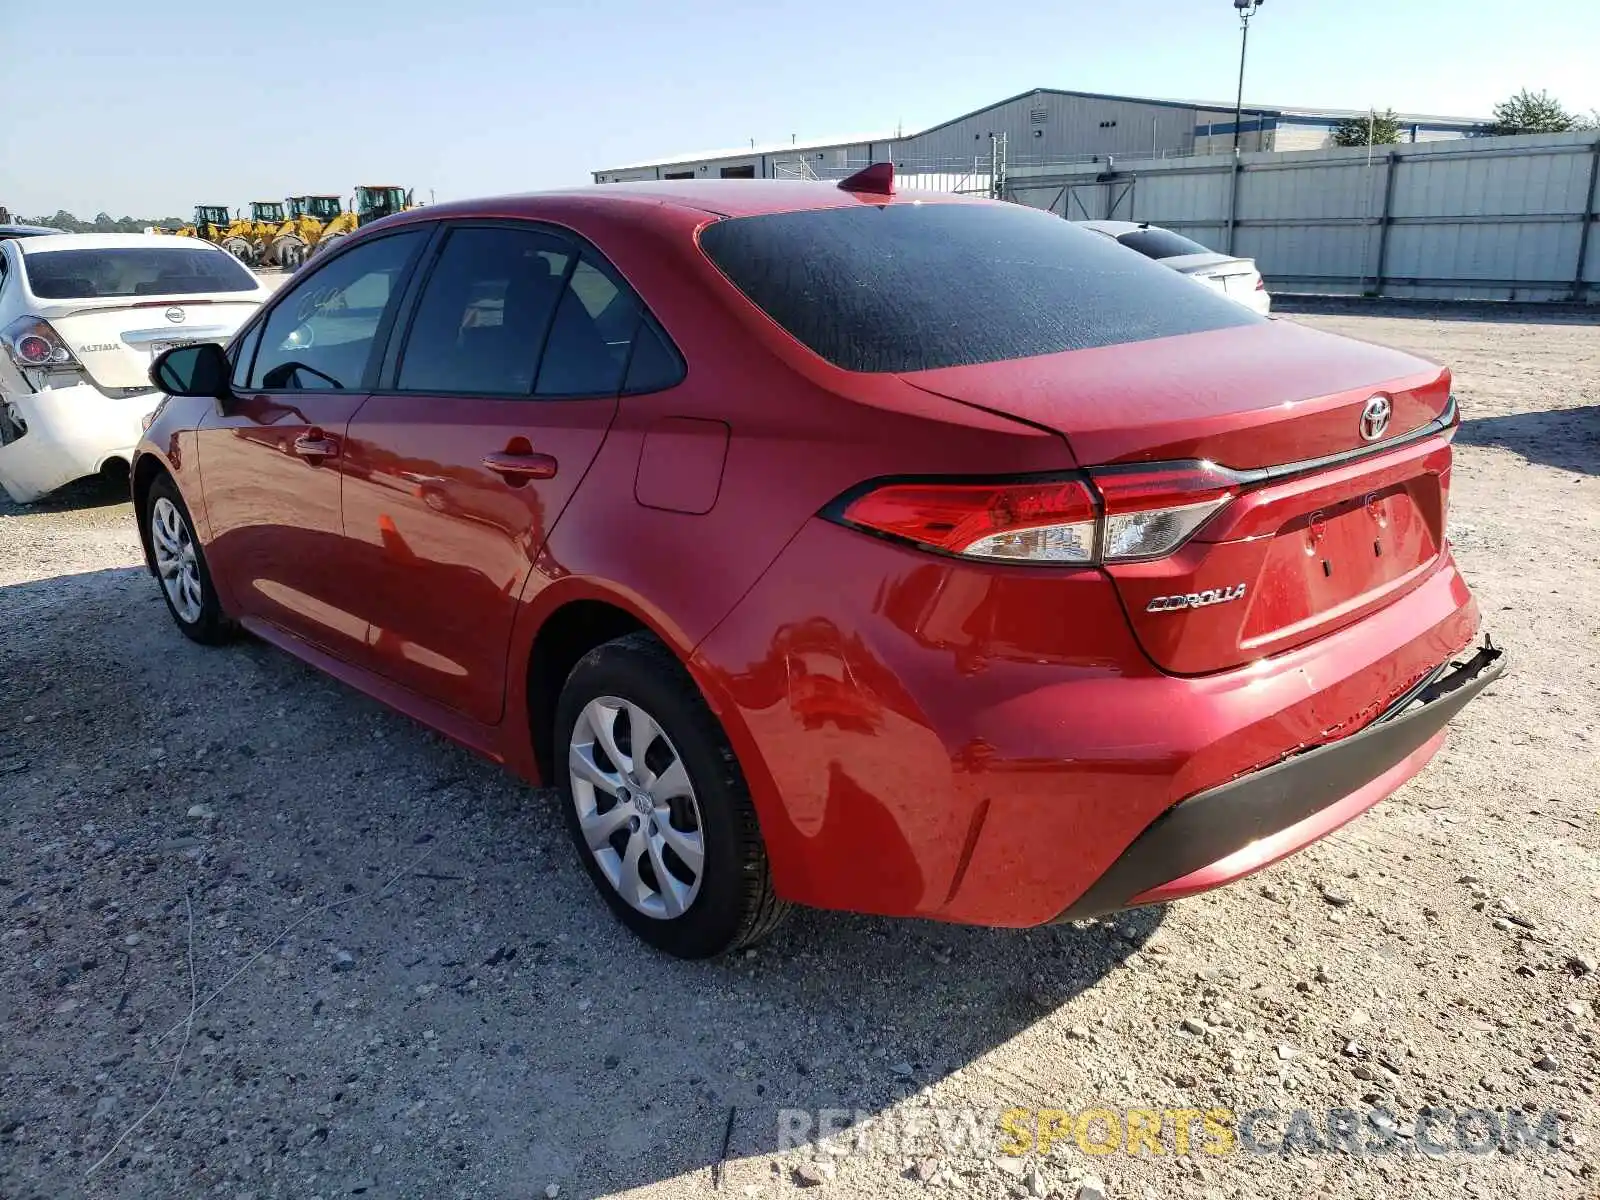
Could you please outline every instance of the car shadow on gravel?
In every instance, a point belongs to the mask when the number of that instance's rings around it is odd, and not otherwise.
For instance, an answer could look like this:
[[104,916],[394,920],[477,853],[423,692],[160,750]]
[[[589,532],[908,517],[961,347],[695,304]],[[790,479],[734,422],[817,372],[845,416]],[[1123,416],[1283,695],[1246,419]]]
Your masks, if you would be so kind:
[[[0,761],[0,893],[14,937],[0,963],[0,1041],[14,1052],[22,1129],[0,1155],[0,1193],[71,1194],[128,1122],[161,1094],[184,1021],[191,1000],[185,962],[191,942],[198,994],[224,988],[197,1016],[169,1096],[99,1178],[153,1195],[207,1192],[400,1196],[585,1197],[671,1180],[695,1193],[773,1183],[763,1161],[833,1110],[855,1124],[936,1080],[971,1075],[974,1092],[1037,1108],[1065,1104],[1046,1063],[1001,1066],[991,1052],[1029,1029],[1115,1070],[1091,995],[1066,1019],[1060,1010],[1130,961],[1161,923],[1164,909],[1140,910],[1097,923],[1008,932],[799,910],[758,950],[708,962],[681,962],[651,951],[616,923],[577,860],[550,789],[537,790],[260,641],[209,650],[179,636],[146,572],[127,566],[0,587],[0,614],[21,623],[0,647],[0,725],[12,732]],[[992,1119],[977,1113],[974,1153],[991,1154],[998,1138]]]
[[88,510],[113,507],[130,502],[130,488],[127,471],[113,468],[100,474],[77,480],[26,505],[17,504],[0,488],[0,517]]
[[1532,462],[1581,473],[1600,474],[1600,404],[1580,407],[1467,419],[1462,422],[1457,437],[1460,443],[1476,446],[1499,446],[1510,450]]

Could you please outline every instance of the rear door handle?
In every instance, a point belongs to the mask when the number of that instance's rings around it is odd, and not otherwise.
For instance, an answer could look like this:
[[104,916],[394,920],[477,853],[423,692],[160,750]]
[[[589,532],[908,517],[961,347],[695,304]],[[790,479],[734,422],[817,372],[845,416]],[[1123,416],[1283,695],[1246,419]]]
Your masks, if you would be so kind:
[[294,453],[309,460],[316,461],[336,455],[338,450],[338,442],[323,435],[318,430],[296,438],[293,444]]
[[481,462],[486,469],[499,475],[508,482],[520,483],[530,479],[551,479],[557,474],[558,460],[552,455],[532,452],[526,453],[496,452],[485,456]]

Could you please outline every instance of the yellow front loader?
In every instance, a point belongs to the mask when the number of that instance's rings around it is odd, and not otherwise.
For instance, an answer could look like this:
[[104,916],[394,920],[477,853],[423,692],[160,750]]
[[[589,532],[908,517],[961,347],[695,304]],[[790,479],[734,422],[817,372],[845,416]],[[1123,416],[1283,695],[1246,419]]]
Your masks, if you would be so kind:
[[340,214],[338,219],[324,229],[315,249],[320,250],[353,232],[358,228],[378,219],[415,207],[411,190],[392,185],[357,185],[352,210]]
[[195,206],[193,222],[185,225],[174,231],[176,236],[197,237],[218,244],[231,225],[228,209],[224,206]]
[[251,243],[255,265],[293,270],[304,259],[308,243],[298,228],[291,205],[276,201],[256,201],[251,204]]
[[354,216],[344,213],[340,197],[336,195],[305,195],[288,198],[288,218],[278,230],[275,241],[277,261],[288,270],[295,270],[331,232],[337,234],[355,226]]

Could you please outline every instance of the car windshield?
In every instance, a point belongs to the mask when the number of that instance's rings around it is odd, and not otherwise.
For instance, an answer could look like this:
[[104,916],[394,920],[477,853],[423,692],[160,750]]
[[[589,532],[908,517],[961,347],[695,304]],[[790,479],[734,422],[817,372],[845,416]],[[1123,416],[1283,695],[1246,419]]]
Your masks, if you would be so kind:
[[1208,247],[1169,230],[1158,228],[1146,228],[1120,235],[1117,239],[1121,244],[1151,259],[1162,259],[1196,254],[1211,253]]
[[1013,204],[906,203],[885,203],[726,219],[707,226],[700,233],[701,248],[741,291],[798,340],[829,362],[855,372],[899,372],[992,362],[1219,329],[1261,320],[1241,306],[1166,269],[1124,253],[1107,238],[1040,211]]
[[258,282],[234,257],[220,250],[178,247],[112,247],[42,251],[23,258],[32,294],[42,299],[80,299],[125,296],[155,296],[254,291]]

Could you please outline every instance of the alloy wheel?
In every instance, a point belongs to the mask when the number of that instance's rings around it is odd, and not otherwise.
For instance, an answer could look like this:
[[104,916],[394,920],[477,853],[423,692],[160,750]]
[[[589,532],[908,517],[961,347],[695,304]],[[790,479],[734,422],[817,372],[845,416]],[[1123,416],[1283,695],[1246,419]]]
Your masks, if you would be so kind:
[[568,758],[573,800],[586,844],[605,878],[630,907],[647,916],[664,920],[683,915],[699,894],[705,858],[702,820],[694,789],[683,760],[657,720],[636,702],[600,695],[584,706],[572,731]]
[[150,529],[156,567],[163,587],[175,613],[188,625],[200,621],[203,605],[203,590],[197,553],[187,521],[174,503],[164,495],[156,499],[151,512]]

